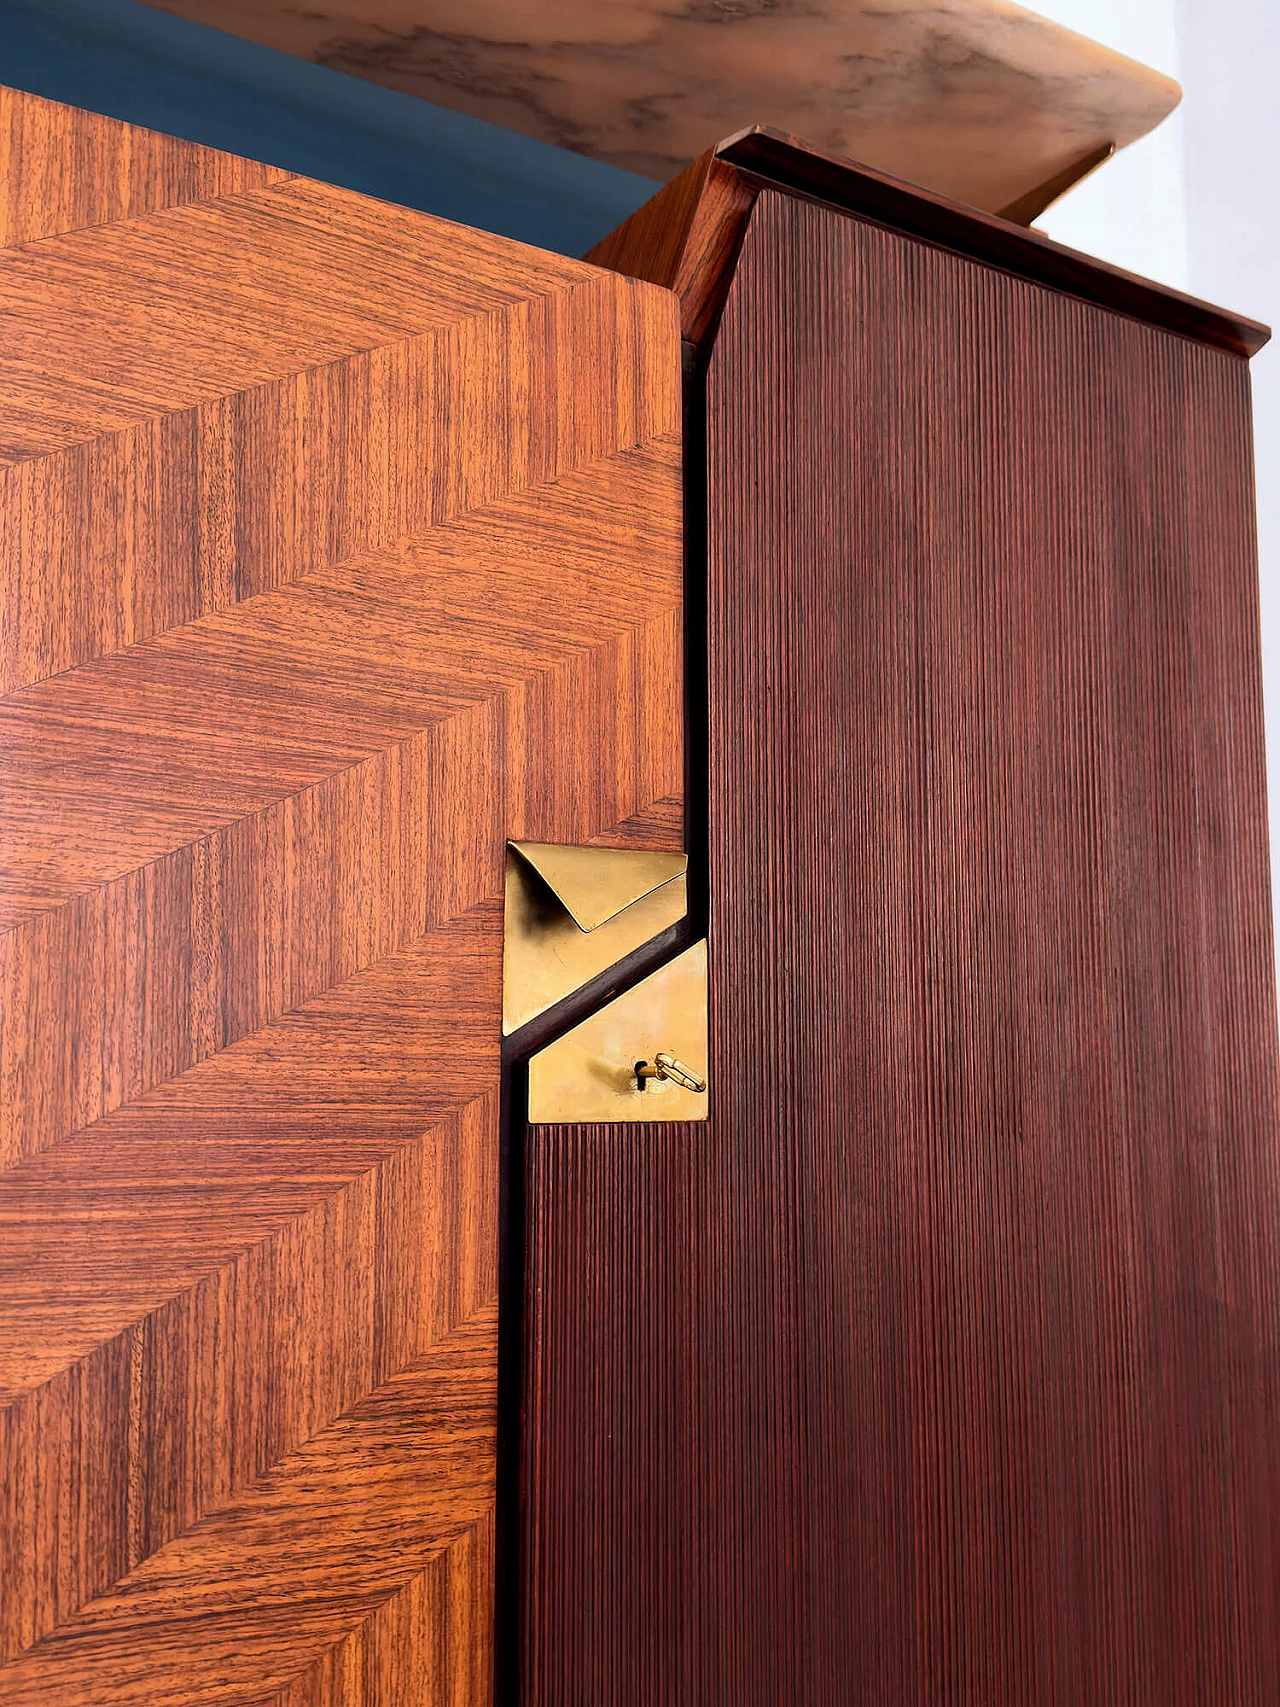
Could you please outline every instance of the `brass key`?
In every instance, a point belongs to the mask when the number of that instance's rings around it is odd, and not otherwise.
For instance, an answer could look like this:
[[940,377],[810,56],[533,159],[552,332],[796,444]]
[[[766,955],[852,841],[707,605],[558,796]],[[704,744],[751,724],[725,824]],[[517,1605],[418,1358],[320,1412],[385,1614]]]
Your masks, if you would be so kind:
[[707,1079],[667,1052],[658,1052],[652,1062],[642,1061],[636,1063],[635,1072],[639,1090],[644,1090],[648,1079],[668,1080],[694,1092],[705,1093],[707,1089]]

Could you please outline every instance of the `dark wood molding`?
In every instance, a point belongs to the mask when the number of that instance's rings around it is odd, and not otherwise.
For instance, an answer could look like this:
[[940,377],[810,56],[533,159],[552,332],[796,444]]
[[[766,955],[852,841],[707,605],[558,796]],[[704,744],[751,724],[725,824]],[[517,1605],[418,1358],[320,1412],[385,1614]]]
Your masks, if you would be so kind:
[[1254,355],[1272,336],[1267,326],[1132,274],[1057,243],[1042,234],[826,152],[769,127],[756,126],[719,145],[716,156],[762,182],[833,206],[1091,303],[1242,356]]
[[720,143],[585,257],[596,264],[672,288],[681,300],[683,336],[703,348],[714,335],[756,194],[766,185],[808,198],[1076,298],[1243,357],[1253,356],[1270,339],[1270,328],[1058,244],[1041,233],[842,158],[766,126],[754,126]]

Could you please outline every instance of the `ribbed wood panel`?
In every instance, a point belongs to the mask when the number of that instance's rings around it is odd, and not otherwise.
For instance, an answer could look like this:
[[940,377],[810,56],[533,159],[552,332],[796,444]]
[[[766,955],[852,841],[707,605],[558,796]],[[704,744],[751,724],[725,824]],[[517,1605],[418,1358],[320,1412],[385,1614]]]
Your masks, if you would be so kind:
[[0,256],[0,851],[0,1701],[7,1707],[177,1707],[185,1701],[283,1707],[478,1707],[492,1696],[502,893],[505,837],[679,847],[682,773],[679,345],[674,303],[663,292],[483,234],[10,93],[0,98],[0,166],[12,242]]
[[689,1232],[703,1220],[705,1152],[701,1127],[658,1126],[531,1127],[526,1152],[526,1364],[522,1539],[524,1700],[539,1703],[687,1702],[696,1700],[697,1650],[701,1627],[701,1529],[696,1522],[695,1392],[698,1376],[696,1298],[702,1281]]
[[527,1703],[543,1707],[847,1707],[1047,1707],[1264,1707],[1280,1678],[1280,1354],[1276,1027],[1269,905],[1247,372],[1239,360],[813,205],[764,192],[756,206],[709,370],[709,719],[713,1106],[703,1132],[533,1132],[530,1145]]

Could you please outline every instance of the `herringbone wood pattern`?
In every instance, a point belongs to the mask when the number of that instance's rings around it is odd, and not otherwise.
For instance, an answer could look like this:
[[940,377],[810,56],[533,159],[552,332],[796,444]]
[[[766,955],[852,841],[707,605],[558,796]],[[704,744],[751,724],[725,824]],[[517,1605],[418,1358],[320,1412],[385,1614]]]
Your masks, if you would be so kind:
[[273,1703],[277,1707],[465,1706],[489,1694],[502,855],[505,837],[680,846],[681,725],[678,338],[673,299],[653,288],[416,214],[9,92],[0,106],[7,165],[0,275],[0,528],[3,540],[0,765],[0,1703]]

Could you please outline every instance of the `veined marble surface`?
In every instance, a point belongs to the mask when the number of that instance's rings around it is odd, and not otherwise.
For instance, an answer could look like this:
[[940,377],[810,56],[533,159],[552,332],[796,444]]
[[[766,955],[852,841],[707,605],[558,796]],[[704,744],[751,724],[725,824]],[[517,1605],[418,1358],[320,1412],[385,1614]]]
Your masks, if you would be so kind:
[[1001,210],[1108,142],[1122,147],[1151,129],[1176,105],[1180,91],[1173,81],[1005,0],[150,0],[165,9],[664,181],[721,138],[754,122],[776,125],[818,145],[991,211]]

